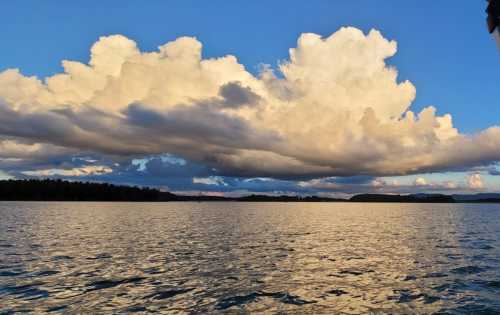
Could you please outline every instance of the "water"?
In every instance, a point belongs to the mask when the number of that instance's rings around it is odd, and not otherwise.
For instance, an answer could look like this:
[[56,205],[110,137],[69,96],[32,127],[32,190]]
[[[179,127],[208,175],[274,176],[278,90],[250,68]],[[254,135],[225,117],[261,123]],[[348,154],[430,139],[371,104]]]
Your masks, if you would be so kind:
[[0,203],[0,315],[17,312],[104,313],[223,313],[350,314],[387,313],[500,314],[500,205],[302,203]]

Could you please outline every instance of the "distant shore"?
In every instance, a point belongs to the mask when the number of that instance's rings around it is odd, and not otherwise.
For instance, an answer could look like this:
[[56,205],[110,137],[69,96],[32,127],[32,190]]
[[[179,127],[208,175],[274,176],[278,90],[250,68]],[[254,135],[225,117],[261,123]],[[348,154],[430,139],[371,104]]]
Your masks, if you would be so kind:
[[47,179],[40,180],[31,179],[27,180],[0,180],[0,201],[93,201],[116,202],[120,201],[127,202],[163,202],[186,201],[222,201],[245,202],[380,202],[403,203],[500,203],[500,194],[480,194],[460,195],[426,194],[397,195],[389,194],[359,194],[347,199],[322,197],[318,196],[293,196],[287,195],[275,196],[254,194],[240,197],[230,197],[199,195],[180,195],[145,187],[120,186],[107,183],[75,182]]

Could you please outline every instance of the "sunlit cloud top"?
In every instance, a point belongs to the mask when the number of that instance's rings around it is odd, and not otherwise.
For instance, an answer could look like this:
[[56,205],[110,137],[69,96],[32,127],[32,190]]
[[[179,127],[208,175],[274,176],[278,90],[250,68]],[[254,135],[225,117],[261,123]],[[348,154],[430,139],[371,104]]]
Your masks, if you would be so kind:
[[[481,177],[472,169],[490,167],[500,160],[500,127],[494,126],[473,134],[463,133],[453,126],[452,114],[438,114],[436,107],[429,105],[417,113],[411,109],[418,90],[410,81],[399,81],[397,69],[387,65],[387,59],[397,54],[397,41],[386,39],[377,29],[366,33],[354,27],[344,27],[326,37],[310,33],[301,34],[295,46],[289,50],[289,58],[274,68],[264,64],[257,75],[252,74],[232,55],[209,58],[202,58],[203,44],[194,37],[182,37],[161,46],[154,52],[142,52],[133,40],[121,35],[101,37],[91,48],[89,63],[62,60],[63,72],[43,79],[22,75],[22,69],[9,69],[0,73],[0,152],[4,168],[15,168],[25,175],[95,176],[112,174],[114,166],[129,160],[143,173],[153,156],[163,156],[162,162],[178,168],[188,166],[171,161],[188,161],[203,170],[189,178],[192,184],[229,186],[223,177],[242,178],[271,178],[277,180],[297,180],[297,187],[336,190],[340,185],[324,178],[360,176],[373,177],[379,187],[388,187],[387,181],[377,181],[379,177],[435,172],[473,170],[467,187],[479,189],[484,187]],[[48,163],[58,157],[79,155],[97,155],[96,162],[102,159],[110,161],[109,165],[67,165],[59,169]],[[422,177],[418,177],[411,187],[427,187],[431,185]],[[433,184],[436,189],[458,188],[450,183]],[[34,164],[41,164],[31,169],[22,169]]]

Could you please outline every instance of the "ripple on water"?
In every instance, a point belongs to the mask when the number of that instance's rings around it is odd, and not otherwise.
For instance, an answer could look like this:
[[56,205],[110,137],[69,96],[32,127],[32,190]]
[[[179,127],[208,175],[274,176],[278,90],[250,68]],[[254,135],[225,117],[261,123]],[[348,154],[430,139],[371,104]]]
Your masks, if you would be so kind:
[[471,266],[464,266],[455,268],[450,270],[451,273],[458,274],[466,275],[471,274],[475,274],[483,272],[486,269],[481,267],[473,265],[469,265]]
[[219,310],[224,310],[232,307],[239,306],[243,306],[246,304],[256,301],[260,298],[271,298],[285,304],[290,304],[300,306],[302,305],[315,303],[318,301],[310,300],[312,301],[303,299],[298,296],[292,295],[286,292],[271,292],[258,291],[245,295],[241,295],[228,297],[222,299],[217,302],[215,308]]
[[425,278],[444,278],[449,276],[445,273],[437,272],[429,272],[431,273],[427,273],[424,277]]
[[400,314],[412,313],[499,314],[500,274],[500,205],[326,204],[287,203],[259,204],[233,203],[160,203],[156,204],[116,203],[0,203],[0,314],[37,313],[79,313],[86,314],[167,313],[209,314],[226,313],[275,313],[308,314],[367,313],[373,312]]
[[136,283],[142,281],[147,278],[143,277],[129,277],[131,278],[114,279],[110,279],[94,281],[87,284],[87,289],[84,291],[88,292],[105,289],[111,288],[124,284]]
[[414,275],[408,275],[404,277],[403,280],[404,281],[413,281],[417,279],[418,278]]
[[34,300],[42,298],[45,298],[49,296],[49,292],[45,290],[39,289],[45,282],[31,282],[33,283],[22,284],[24,285],[4,286],[0,287],[0,293],[7,295],[12,295],[16,296],[25,300]]
[[43,277],[55,275],[59,273],[59,271],[55,270],[42,270],[44,271],[35,272],[33,275],[33,277]]
[[496,289],[500,289],[500,281],[498,280],[494,280],[490,281],[487,281],[486,284],[487,287]]
[[341,296],[349,293],[341,289],[334,289],[326,292],[326,293],[330,295]]
[[145,297],[147,298],[151,298],[157,300],[167,299],[173,297],[177,295],[183,294],[194,290],[194,288],[188,288],[184,289],[172,289],[163,291],[159,291]]
[[339,277],[340,276],[360,276],[368,273],[372,273],[375,271],[370,269],[365,270],[349,269],[345,269],[338,272]]
[[5,271],[0,271],[0,277],[16,277],[25,274],[27,274],[27,271],[21,270],[10,270]]
[[53,262],[54,261],[67,260],[73,260],[74,258],[74,257],[67,255],[56,255],[52,257]]
[[124,313],[139,313],[146,312],[149,310],[146,307],[142,306],[133,306],[126,308],[124,311]]
[[85,259],[91,260],[108,259],[112,258],[113,256],[111,254],[107,253],[101,253],[97,255],[92,257],[88,257]]
[[484,303],[468,303],[468,304],[454,308],[437,312],[437,314],[442,315],[452,315],[461,314],[482,315],[495,315],[500,314],[500,307],[491,306]]
[[412,302],[416,300],[421,300],[425,304],[431,304],[440,300],[440,298],[436,296],[429,295],[425,293],[414,293],[410,290],[404,289],[406,290],[395,290],[397,303],[405,303]]
[[60,312],[65,310],[69,306],[65,305],[60,305],[62,306],[54,306],[49,308],[48,307],[46,311],[49,312]]

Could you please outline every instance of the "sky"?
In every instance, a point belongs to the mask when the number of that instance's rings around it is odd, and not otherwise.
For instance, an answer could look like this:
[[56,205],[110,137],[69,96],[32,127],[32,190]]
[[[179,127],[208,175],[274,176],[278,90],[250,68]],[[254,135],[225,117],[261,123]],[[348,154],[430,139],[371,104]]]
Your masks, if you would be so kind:
[[340,196],[363,192],[403,193],[468,193],[500,191],[500,142],[498,81],[494,75],[500,71],[500,54],[485,28],[485,1],[315,1],[108,1],[64,2],[52,0],[0,2],[2,35],[0,65],[0,178],[59,178],[156,187],[174,192],[237,195],[252,193]]

